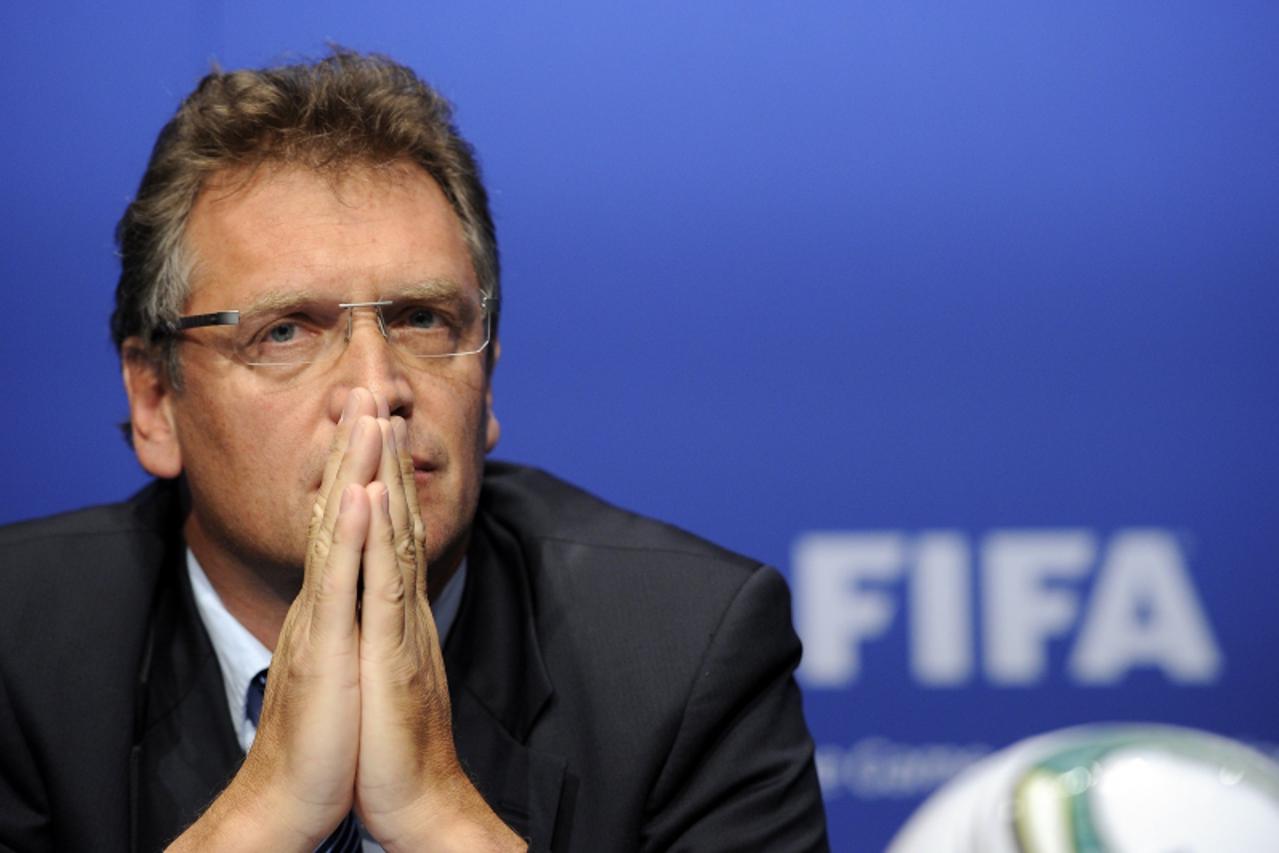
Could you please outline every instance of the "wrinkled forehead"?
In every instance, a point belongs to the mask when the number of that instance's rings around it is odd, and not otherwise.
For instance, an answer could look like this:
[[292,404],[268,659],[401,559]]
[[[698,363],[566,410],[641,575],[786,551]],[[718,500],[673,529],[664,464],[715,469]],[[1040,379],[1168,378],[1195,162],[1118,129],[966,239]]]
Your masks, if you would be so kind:
[[414,291],[436,296],[445,290],[478,294],[478,283],[460,221],[433,178],[412,164],[350,167],[338,173],[277,164],[262,164],[253,168],[216,174],[196,200],[185,232],[190,288],[187,308],[231,301],[245,305],[274,300],[321,298],[342,301],[366,301]]

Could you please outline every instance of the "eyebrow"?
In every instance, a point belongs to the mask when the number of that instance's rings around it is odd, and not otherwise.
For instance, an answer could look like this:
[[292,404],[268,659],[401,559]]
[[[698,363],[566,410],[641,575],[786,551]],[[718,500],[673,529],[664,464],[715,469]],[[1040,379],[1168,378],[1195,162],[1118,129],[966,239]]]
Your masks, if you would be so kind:
[[309,303],[319,301],[323,298],[311,291],[273,291],[261,295],[240,311],[246,314],[252,314],[278,311],[296,308]]
[[437,299],[443,297],[456,297],[462,294],[464,290],[463,286],[451,279],[442,277],[418,281],[398,289],[393,293],[382,294],[381,298],[394,300]]
[[[336,297],[331,294],[321,294],[311,290],[290,290],[286,291],[271,291],[259,296],[240,311],[245,314],[253,314],[286,311],[315,303],[341,302],[343,297]],[[438,299],[444,297],[458,297],[465,288],[453,279],[441,277],[420,280],[399,288],[392,288],[390,292],[378,292],[377,299],[394,301]]]

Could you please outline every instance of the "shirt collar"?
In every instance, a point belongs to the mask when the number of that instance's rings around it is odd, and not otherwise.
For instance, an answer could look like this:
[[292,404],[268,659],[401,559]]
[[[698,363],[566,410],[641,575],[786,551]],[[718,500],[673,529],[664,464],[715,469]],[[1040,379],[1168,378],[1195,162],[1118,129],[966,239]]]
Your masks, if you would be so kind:
[[[272,653],[246,629],[225,607],[193,553],[187,548],[186,562],[197,610],[209,637],[220,667],[232,724],[241,745],[247,752],[256,730],[245,714],[245,700],[250,682],[262,669],[268,668]],[[465,557],[457,570],[431,604],[441,646],[445,643],[460,607],[467,571]]]

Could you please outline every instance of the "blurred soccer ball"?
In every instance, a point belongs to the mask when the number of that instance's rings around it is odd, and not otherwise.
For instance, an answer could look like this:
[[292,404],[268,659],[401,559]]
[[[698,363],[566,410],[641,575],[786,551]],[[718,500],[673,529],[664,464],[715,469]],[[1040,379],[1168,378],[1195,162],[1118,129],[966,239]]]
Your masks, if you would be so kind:
[[1279,764],[1236,741],[1197,730],[1157,725],[1099,725],[1066,729],[1022,741],[977,763],[939,790],[910,818],[889,847],[890,853],[1263,853],[1279,850]]

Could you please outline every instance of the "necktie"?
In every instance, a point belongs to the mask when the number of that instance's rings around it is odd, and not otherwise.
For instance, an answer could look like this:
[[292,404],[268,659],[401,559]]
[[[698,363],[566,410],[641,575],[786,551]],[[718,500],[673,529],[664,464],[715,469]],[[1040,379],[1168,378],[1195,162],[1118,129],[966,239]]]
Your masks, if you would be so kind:
[[[351,811],[342,821],[328,838],[316,849],[316,853],[359,853],[362,848],[361,836],[355,814]],[[264,668],[250,682],[247,692],[245,704],[245,715],[256,727],[260,717],[268,671]]]

